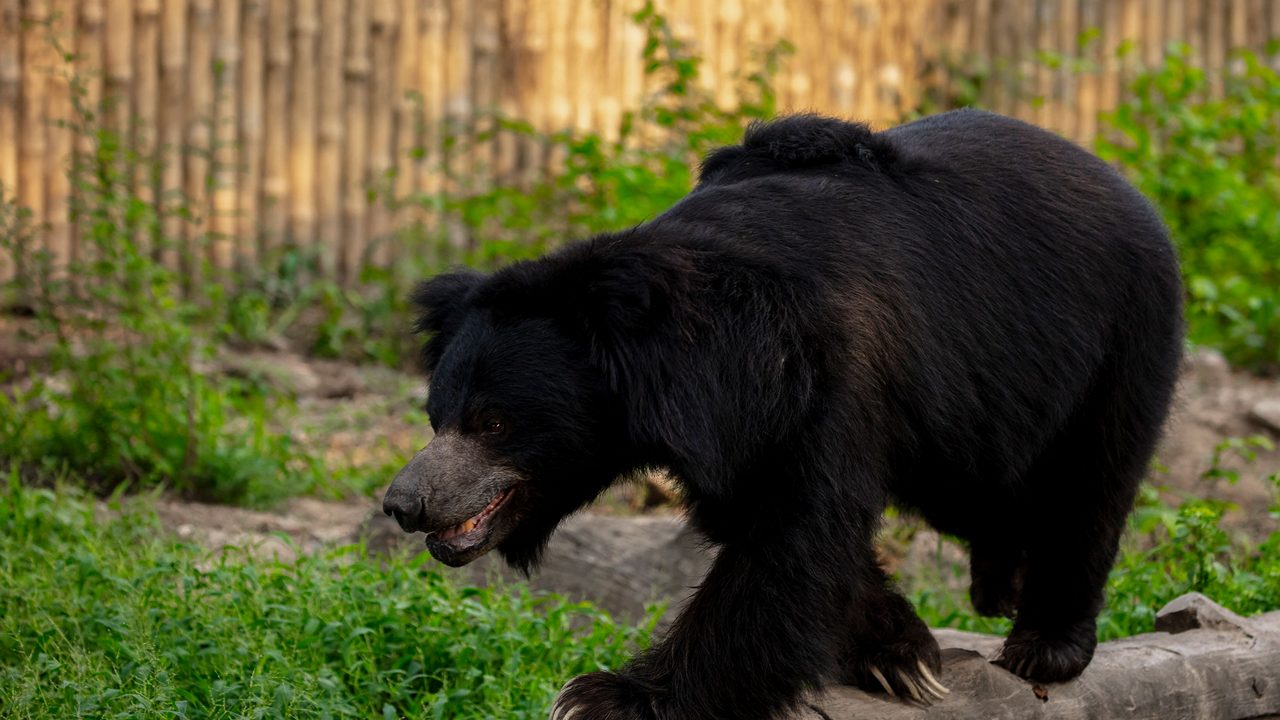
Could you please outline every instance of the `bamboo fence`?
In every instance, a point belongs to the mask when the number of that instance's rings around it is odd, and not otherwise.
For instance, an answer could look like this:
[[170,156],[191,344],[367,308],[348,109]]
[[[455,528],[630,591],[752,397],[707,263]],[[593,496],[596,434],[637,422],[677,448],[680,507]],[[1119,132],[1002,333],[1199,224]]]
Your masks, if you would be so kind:
[[[474,183],[531,179],[554,168],[558,158],[542,156],[542,145],[510,134],[488,143],[467,142],[494,114],[526,120],[539,130],[592,130],[616,138],[624,111],[638,106],[652,89],[643,69],[644,30],[631,18],[643,0],[0,0],[0,192],[30,209],[43,228],[39,240],[57,259],[84,257],[66,170],[72,154],[92,152],[92,139],[69,129],[74,86],[84,107],[101,108],[100,119],[144,154],[159,152],[165,159],[157,173],[137,172],[131,181],[139,198],[156,202],[180,190],[195,213],[189,217],[166,216],[161,233],[182,243],[161,256],[176,268],[183,257],[203,257],[224,271],[268,265],[286,245],[315,251],[321,272],[349,280],[365,262],[395,263],[394,231],[411,219],[409,211],[369,199],[379,187],[403,196],[456,189],[459,177]],[[982,69],[981,103],[1087,142],[1097,131],[1097,113],[1118,103],[1138,68],[1158,62],[1170,41],[1185,41],[1205,67],[1222,68],[1235,47],[1261,48],[1280,35],[1280,0],[661,0],[656,7],[702,58],[702,81],[721,104],[731,105],[739,74],[780,38],[796,47],[775,80],[780,110],[813,110],[890,125],[917,108],[967,99],[964,72]],[[1042,62],[1046,52],[1088,61],[1095,69],[1084,73]],[[14,272],[13,259],[0,254],[0,279]]]

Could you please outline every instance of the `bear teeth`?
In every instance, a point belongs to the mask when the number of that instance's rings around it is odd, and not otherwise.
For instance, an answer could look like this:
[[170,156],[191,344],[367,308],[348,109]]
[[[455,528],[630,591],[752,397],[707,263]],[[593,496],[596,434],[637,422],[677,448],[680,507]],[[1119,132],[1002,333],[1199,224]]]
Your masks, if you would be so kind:
[[448,540],[471,532],[490,514],[499,506],[509,493],[505,490],[498,493],[481,512],[469,519],[457,525],[445,529],[437,534],[439,540]]

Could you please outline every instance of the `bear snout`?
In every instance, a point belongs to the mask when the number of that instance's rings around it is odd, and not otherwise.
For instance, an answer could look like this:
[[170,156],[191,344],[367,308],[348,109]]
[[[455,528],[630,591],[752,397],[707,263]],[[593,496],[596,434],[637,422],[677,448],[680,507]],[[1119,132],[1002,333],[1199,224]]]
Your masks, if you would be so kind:
[[517,474],[495,464],[476,440],[455,432],[448,432],[438,435],[399,471],[384,496],[383,512],[394,518],[405,532],[425,532],[429,534],[449,530],[484,511],[490,503],[510,488],[520,479]]

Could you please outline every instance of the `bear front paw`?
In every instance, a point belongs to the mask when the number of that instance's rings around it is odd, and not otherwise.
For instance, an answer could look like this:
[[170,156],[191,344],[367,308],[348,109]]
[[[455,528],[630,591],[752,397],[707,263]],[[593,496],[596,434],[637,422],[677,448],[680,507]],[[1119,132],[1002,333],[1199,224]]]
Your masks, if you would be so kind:
[[549,720],[657,720],[649,694],[635,682],[621,675],[607,672],[595,672],[573,678],[563,687],[552,706]]

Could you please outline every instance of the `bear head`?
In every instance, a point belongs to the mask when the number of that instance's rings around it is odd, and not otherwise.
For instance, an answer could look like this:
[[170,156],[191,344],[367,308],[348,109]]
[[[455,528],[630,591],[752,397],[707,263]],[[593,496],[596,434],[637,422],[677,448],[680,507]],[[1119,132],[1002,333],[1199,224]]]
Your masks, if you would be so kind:
[[511,565],[528,571],[535,563],[560,520],[590,502],[616,478],[654,461],[625,407],[637,394],[622,358],[643,361],[643,341],[668,322],[672,288],[666,280],[681,274],[678,268],[655,271],[639,257],[601,252],[600,238],[535,261],[519,263],[491,275],[464,270],[439,275],[417,287],[413,300],[421,312],[416,330],[429,334],[421,357],[430,382],[426,408],[435,436],[397,475],[384,498],[384,508],[407,532],[425,531],[428,551],[443,563],[459,567],[496,548]]

